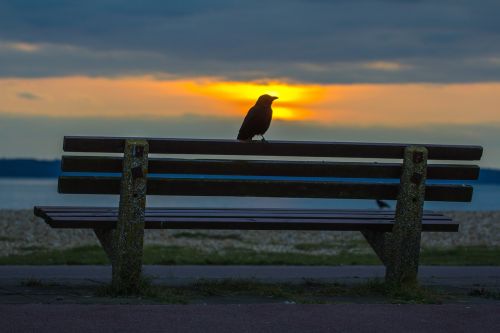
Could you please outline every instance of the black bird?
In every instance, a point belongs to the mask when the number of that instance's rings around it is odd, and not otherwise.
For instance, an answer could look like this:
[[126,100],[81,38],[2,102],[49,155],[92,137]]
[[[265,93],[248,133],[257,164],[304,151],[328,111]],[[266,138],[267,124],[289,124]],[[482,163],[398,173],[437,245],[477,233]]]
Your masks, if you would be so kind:
[[251,107],[247,114],[239,131],[237,138],[238,140],[245,141],[252,140],[255,135],[259,135],[262,137],[262,141],[265,141],[263,134],[267,131],[270,125],[272,118],[272,110],[271,105],[274,100],[279,98],[266,94],[259,97],[255,105]]
[[381,209],[385,209],[385,208],[389,209],[391,208],[389,204],[382,200],[377,199],[376,202],[380,210]]

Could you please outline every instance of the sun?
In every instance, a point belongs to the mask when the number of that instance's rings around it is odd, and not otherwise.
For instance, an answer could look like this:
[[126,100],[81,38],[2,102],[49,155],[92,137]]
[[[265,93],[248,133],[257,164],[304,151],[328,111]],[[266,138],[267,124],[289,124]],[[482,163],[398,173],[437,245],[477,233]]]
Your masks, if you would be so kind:
[[253,82],[235,82],[211,81],[209,82],[200,82],[192,84],[190,88],[202,93],[218,98],[216,99],[226,100],[237,105],[238,109],[245,113],[255,102],[259,96],[266,94],[279,97],[273,104],[273,118],[285,120],[302,120],[310,117],[310,112],[306,107],[317,103],[321,100],[323,91],[320,86],[310,85],[297,85],[280,82],[257,83]]

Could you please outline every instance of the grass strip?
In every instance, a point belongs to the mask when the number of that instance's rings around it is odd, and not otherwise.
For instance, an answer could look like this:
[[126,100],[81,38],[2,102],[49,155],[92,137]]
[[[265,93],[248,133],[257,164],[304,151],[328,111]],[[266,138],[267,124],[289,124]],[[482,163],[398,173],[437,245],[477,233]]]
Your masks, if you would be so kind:
[[172,237],[177,238],[198,239],[219,240],[233,240],[242,241],[242,236],[239,234],[211,234],[199,232],[178,232],[172,235]]
[[[143,264],[172,265],[185,265],[190,264],[205,265],[326,265],[330,266],[341,265],[377,265],[382,264],[373,253],[353,253],[346,251],[340,251],[337,255],[299,253],[295,252],[259,252],[247,249],[237,248],[226,248],[222,251],[213,251],[207,252],[191,247],[176,246],[146,245],[144,251]],[[12,255],[0,257],[0,265],[93,265],[110,264],[104,252],[99,246],[82,246],[68,249],[48,250],[38,249],[25,254]],[[424,249],[421,254],[420,264],[425,265],[500,265],[500,247],[473,246],[465,247],[461,246],[450,249]]]
[[164,286],[152,285],[149,279],[144,279],[139,292],[133,295],[121,293],[110,286],[101,287],[95,294],[100,297],[120,297],[145,298],[159,303],[180,304],[187,304],[200,301],[208,301],[212,298],[220,301],[220,298],[239,300],[250,297],[257,298],[264,298],[270,301],[297,304],[325,304],[343,301],[349,297],[367,297],[382,302],[394,303],[439,304],[449,296],[438,291],[418,286],[414,286],[402,288],[392,288],[380,281],[375,280],[353,285],[347,285],[336,283],[326,283],[309,281],[299,284],[273,283],[263,283],[251,280],[237,280],[201,281],[185,286]]

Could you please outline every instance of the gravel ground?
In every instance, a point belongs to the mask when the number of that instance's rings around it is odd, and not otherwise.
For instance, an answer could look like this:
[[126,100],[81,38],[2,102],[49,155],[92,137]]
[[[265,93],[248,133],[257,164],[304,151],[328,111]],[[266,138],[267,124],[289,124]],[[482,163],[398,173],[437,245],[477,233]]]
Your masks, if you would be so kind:
[[[356,232],[251,231],[228,231],[146,230],[145,243],[150,244],[189,246],[206,251],[223,251],[227,247],[251,249],[258,251],[285,252],[305,252],[313,254],[334,254],[341,250],[346,250],[352,252],[371,252],[360,233]],[[99,243],[91,230],[74,230],[52,229],[41,219],[34,216],[32,210],[0,210],[0,250],[3,255],[29,252],[41,249],[58,249]],[[423,247],[433,247],[448,248],[460,245],[468,246],[475,245],[500,246],[500,211],[482,212],[445,212],[445,214],[460,222],[460,231],[456,233],[423,233],[422,242]]]

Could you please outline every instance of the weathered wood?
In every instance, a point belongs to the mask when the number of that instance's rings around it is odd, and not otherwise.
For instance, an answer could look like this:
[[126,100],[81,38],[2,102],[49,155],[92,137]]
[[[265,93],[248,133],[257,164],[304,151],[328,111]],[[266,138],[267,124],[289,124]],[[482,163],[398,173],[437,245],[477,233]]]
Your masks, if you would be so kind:
[[[245,175],[295,177],[331,177],[354,178],[390,178],[399,179],[402,171],[400,163],[337,162],[283,161],[239,160],[216,160],[210,159],[206,160],[194,159],[150,158],[148,164],[149,174],[195,174],[218,175]],[[96,156],[63,156],[61,166],[62,172],[88,172],[121,173],[123,161],[122,157]],[[429,179],[464,180],[476,180],[479,175],[479,167],[475,165],[459,165],[437,164],[428,166],[427,174]]]
[[[332,142],[277,141],[269,141],[265,143],[258,141],[243,143],[236,140],[219,140],[142,138],[148,141],[151,154],[177,154],[242,155],[326,157],[378,158],[393,158],[398,159],[403,157],[404,149],[412,144],[372,143]],[[119,153],[123,152],[125,140],[130,138],[108,137],[86,137],[66,136],[64,140],[64,152],[96,152]],[[482,147],[478,146],[450,145],[438,145],[424,144],[429,152],[429,159],[448,160],[479,160],[482,155]]]
[[[397,199],[399,184],[394,183],[336,182],[314,181],[256,180],[185,178],[150,178],[147,182],[147,195],[216,196],[283,197],[318,198],[369,199]],[[120,190],[120,177],[62,176],[59,179],[59,193],[85,194],[118,194]],[[464,185],[427,185],[425,201],[446,201],[469,202],[472,197],[472,187]]]
[[[244,211],[254,212],[255,211],[284,213],[291,212],[306,212],[310,214],[337,213],[354,212],[357,214],[370,214],[368,215],[380,214],[384,215],[389,214],[395,215],[395,210],[353,209],[328,209],[320,208],[316,209],[296,208],[241,208],[237,207],[233,208],[223,207],[212,207],[208,208],[194,207],[147,207],[145,212],[193,212],[221,212]],[[46,213],[69,212],[86,212],[90,211],[103,212],[115,212],[119,209],[116,207],[103,207],[81,206],[35,206],[35,215],[42,217],[42,215]],[[438,212],[427,210],[423,212],[425,216],[443,216],[443,214]]]
[[[225,218],[215,217],[211,218],[203,217],[175,217],[169,218],[147,217],[145,224],[145,229],[205,229],[234,230],[344,230],[355,231],[370,230],[388,232],[392,230],[394,221],[383,219],[379,220],[367,219],[362,218],[358,220],[350,219],[312,219],[302,218],[302,219],[254,217],[242,218]],[[55,217],[46,221],[52,228],[76,228],[109,229],[115,228],[117,219],[113,217]],[[458,223],[447,220],[424,220],[423,231],[434,231],[451,232],[458,231]]]
[[121,184],[120,202],[116,227],[113,233],[113,262],[112,284],[114,289],[122,293],[135,293],[139,290],[142,277],[142,263],[145,216],[147,176],[148,170],[148,142],[141,140],[128,140],[125,145],[124,154],[124,163]]
[[[381,215],[379,211],[365,211],[361,213],[356,210],[347,211],[325,210],[320,214],[315,214],[308,210],[272,210],[248,209],[244,210],[210,209],[196,210],[172,209],[164,211],[149,208],[145,215],[145,227],[151,229],[165,228],[170,229],[229,229],[282,230],[368,230],[391,231],[394,220],[394,212]],[[117,211],[97,210],[93,212],[83,212],[71,210],[64,212],[59,209],[52,211],[43,211],[43,207],[38,209],[43,212],[37,216],[43,216],[47,223],[55,228],[78,228],[111,229],[115,227],[118,216]],[[458,231],[458,224],[447,217],[437,213],[427,214],[423,215],[423,231]],[[174,211],[181,211],[181,215]]]
[[[146,210],[145,217],[150,218],[158,217],[160,218],[183,217],[219,217],[223,218],[227,217],[240,218],[248,218],[250,213],[252,218],[264,218],[268,217],[275,218],[280,218],[299,219],[303,218],[312,219],[332,218],[353,219],[382,220],[385,219],[394,220],[394,214],[358,214],[354,212],[350,213],[322,213],[312,214],[305,212],[285,212],[281,213],[257,211],[249,212],[245,211],[227,212],[224,211],[210,212],[203,211],[199,212],[154,212]],[[100,218],[105,217],[116,217],[118,212],[55,212],[50,214],[51,218],[78,217]],[[450,218],[443,216],[426,216],[427,219],[432,220],[450,220]]]
[[394,226],[390,235],[390,240],[387,244],[386,282],[398,285],[409,285],[417,283],[417,279],[420,250],[420,245],[422,226],[422,220],[425,191],[427,156],[427,149],[424,147],[409,147],[405,149],[404,165],[396,209],[395,222]]

